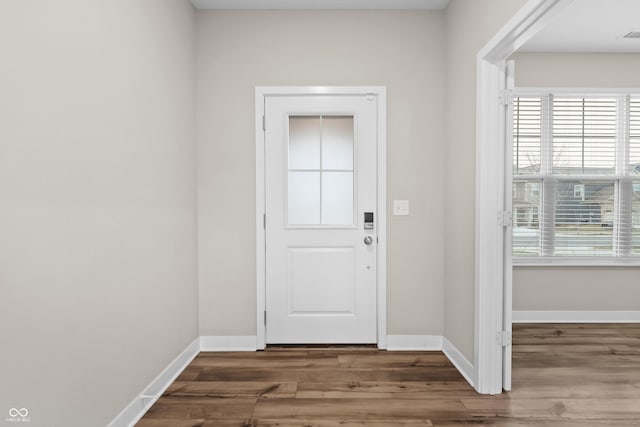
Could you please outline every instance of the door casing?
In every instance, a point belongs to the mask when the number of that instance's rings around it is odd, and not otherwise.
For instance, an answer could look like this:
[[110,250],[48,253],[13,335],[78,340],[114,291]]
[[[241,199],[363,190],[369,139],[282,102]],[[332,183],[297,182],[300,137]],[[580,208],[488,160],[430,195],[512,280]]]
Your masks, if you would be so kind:
[[557,15],[575,0],[529,0],[477,54],[476,79],[476,192],[475,215],[475,270],[474,287],[475,291],[474,338],[474,387],[480,394],[500,394],[503,390],[504,368],[510,369],[510,365],[503,363],[504,352],[502,348],[504,320],[510,318],[512,309],[511,295],[505,295],[504,277],[505,267],[505,252],[512,249],[505,244],[505,230],[503,218],[505,211],[505,187],[511,179],[505,160],[506,143],[505,102],[497,102],[505,97],[507,60],[515,51],[547,25]]
[[377,295],[377,345],[381,350],[386,348],[386,225],[386,88],[381,86],[333,87],[322,86],[304,87],[256,87],[255,92],[256,189],[256,315],[257,349],[264,349],[266,345],[265,335],[266,331],[265,319],[266,299],[266,253],[265,214],[266,193],[265,182],[265,140],[264,119],[266,97],[287,96],[372,96],[377,97],[377,210],[377,235],[378,239],[376,287]]

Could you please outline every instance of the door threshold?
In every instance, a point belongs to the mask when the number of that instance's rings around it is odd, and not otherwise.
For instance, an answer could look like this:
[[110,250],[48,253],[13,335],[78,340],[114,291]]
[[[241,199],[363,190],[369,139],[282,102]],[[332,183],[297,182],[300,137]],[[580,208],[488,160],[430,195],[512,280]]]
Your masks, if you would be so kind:
[[266,351],[291,350],[302,350],[306,351],[311,350],[334,350],[347,351],[351,350],[355,351],[368,350],[379,350],[376,344],[268,344],[265,349]]

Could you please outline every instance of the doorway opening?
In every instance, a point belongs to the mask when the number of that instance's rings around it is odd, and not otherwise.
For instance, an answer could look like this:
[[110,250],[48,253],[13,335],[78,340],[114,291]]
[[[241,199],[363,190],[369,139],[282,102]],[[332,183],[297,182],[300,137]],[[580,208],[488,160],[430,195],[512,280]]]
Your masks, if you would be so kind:
[[511,329],[512,325],[511,276],[512,265],[510,240],[512,215],[510,208],[511,196],[508,184],[511,179],[507,161],[507,137],[510,127],[507,97],[508,81],[507,60],[520,47],[543,28],[573,0],[530,0],[489,42],[477,55],[476,134],[476,166],[475,278],[474,366],[476,376],[474,384],[477,391],[484,394],[498,394],[511,388]]

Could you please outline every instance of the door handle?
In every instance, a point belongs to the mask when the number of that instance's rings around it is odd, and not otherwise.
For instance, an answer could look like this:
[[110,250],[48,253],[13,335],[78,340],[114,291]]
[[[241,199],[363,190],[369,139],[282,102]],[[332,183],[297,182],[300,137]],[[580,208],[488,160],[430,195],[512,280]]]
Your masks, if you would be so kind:
[[370,236],[366,236],[364,239],[364,243],[367,245],[371,245],[373,242],[373,238]]

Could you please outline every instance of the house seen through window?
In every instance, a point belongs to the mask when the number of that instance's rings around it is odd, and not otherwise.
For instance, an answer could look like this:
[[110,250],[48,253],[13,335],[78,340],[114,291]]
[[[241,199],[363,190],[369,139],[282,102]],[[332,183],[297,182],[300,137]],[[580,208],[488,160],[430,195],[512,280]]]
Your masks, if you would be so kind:
[[614,261],[640,261],[640,95],[624,94],[598,95],[573,95],[546,93],[516,95],[513,102],[513,253],[515,262],[573,259],[583,257],[591,259],[596,257]]

